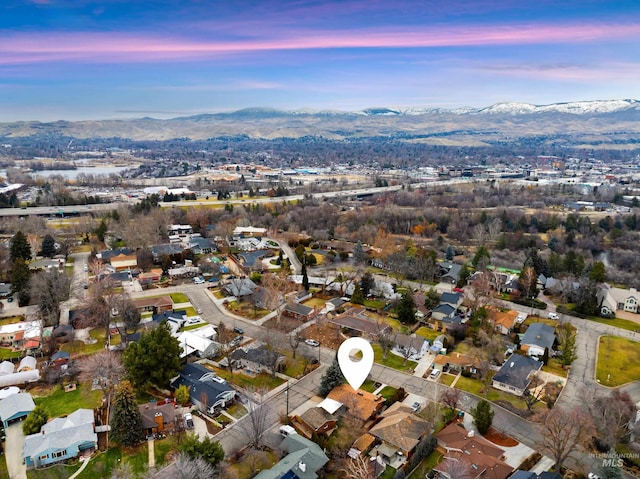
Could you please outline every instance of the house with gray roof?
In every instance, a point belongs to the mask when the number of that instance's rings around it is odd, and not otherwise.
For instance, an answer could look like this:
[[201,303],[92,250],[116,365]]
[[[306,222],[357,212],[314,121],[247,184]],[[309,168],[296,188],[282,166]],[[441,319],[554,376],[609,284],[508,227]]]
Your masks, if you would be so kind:
[[318,476],[318,471],[322,469],[329,459],[320,447],[315,443],[305,438],[298,434],[293,434],[286,437],[283,443],[284,449],[289,453],[285,457],[270,469],[261,471],[254,479],[316,479]]
[[171,387],[177,389],[181,384],[189,387],[190,401],[201,410],[205,410],[212,413],[218,408],[222,408],[234,400],[236,393],[234,389],[223,379],[219,377],[212,371],[197,363],[187,363],[181,371],[179,376],[171,381]]
[[14,423],[24,419],[35,409],[35,404],[30,394],[28,393],[17,393],[19,394],[14,394],[0,401],[0,420],[5,428]]
[[298,320],[307,321],[313,317],[315,312],[314,308],[299,303],[293,302],[288,302],[285,306],[282,312],[283,316],[291,317]]
[[94,428],[94,414],[92,409],[79,409],[63,418],[56,418],[42,426],[41,432],[34,434],[25,437],[22,456],[28,469],[42,467],[77,457],[82,454],[93,452],[97,446],[97,435]]
[[440,281],[443,282],[455,285],[459,281],[462,268],[462,265],[446,261],[439,264],[440,274]]
[[555,329],[552,327],[542,323],[531,323],[522,337],[520,341],[520,349],[526,352],[530,356],[542,357],[546,348],[550,354],[551,353],[555,339]]
[[518,396],[522,396],[526,391],[532,379],[532,375],[542,368],[543,363],[528,357],[517,354],[512,354],[502,366],[492,379],[492,387],[505,391]]
[[207,238],[192,236],[187,244],[187,248],[191,250],[195,254],[209,254],[218,250],[214,242]]
[[251,279],[247,278],[238,278],[230,281],[223,289],[228,295],[233,296],[239,298],[251,295],[258,287]]
[[238,348],[231,353],[231,359],[235,362],[237,367],[250,369],[255,372],[267,372],[272,373],[274,368],[277,372],[283,370],[286,365],[286,356],[285,356],[263,344],[259,347],[247,348]]

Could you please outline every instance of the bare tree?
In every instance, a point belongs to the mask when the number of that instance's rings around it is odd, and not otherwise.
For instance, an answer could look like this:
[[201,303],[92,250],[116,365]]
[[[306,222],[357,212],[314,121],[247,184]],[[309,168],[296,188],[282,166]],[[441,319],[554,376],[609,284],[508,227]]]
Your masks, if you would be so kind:
[[162,478],[183,479],[210,479],[218,477],[218,470],[203,458],[199,457],[193,458],[183,453],[177,453],[174,463],[168,465],[156,473],[151,472],[144,475],[145,479],[152,479],[156,477]]
[[538,374],[532,374],[530,377],[531,380],[528,387],[525,391],[522,397],[527,407],[528,411],[532,411],[533,406],[539,402],[543,399],[545,393],[544,382]]
[[69,294],[71,281],[69,277],[55,269],[49,271],[41,271],[30,279],[30,296],[38,303],[41,316],[47,326],[56,326],[60,318],[60,307],[61,303],[69,298]]
[[263,437],[268,428],[269,424],[270,407],[267,404],[264,399],[267,390],[263,388],[246,388],[245,393],[248,402],[245,405],[249,412],[242,421],[243,429],[247,436],[247,444],[257,449],[262,449],[263,445]]
[[128,463],[124,463],[113,469],[110,479],[136,479],[136,476]]
[[289,346],[291,347],[293,355],[293,359],[297,358],[296,357],[296,351],[300,344],[302,339],[300,335],[298,330],[297,329],[293,331],[288,335]]
[[486,230],[484,225],[482,224],[478,224],[473,228],[472,233],[473,237],[476,241],[478,244],[482,244],[485,242]]
[[474,472],[470,464],[465,460],[464,456],[457,458],[445,456],[444,460],[435,468],[445,479],[473,479],[475,476]]
[[628,441],[630,434],[630,425],[636,415],[637,407],[628,393],[624,391],[614,390],[607,396],[597,395],[595,389],[593,388],[585,388],[582,394],[586,406],[594,422],[598,435],[598,441],[603,448],[610,449],[620,442],[624,442]]
[[487,236],[489,241],[493,242],[497,241],[499,236],[502,229],[502,220],[499,218],[494,218],[488,223],[487,228]]
[[288,280],[286,271],[281,271],[277,273],[267,274],[263,275],[261,283],[264,289],[264,298],[265,306],[269,309],[276,312],[275,319],[276,323],[279,324],[288,295],[297,289],[296,285]]
[[576,408],[569,410],[562,408],[555,408],[543,415],[542,438],[542,447],[550,454],[554,461],[554,470],[560,471],[566,459],[573,453],[583,444],[587,443],[591,438],[593,427],[591,419],[583,410]]
[[365,479],[376,478],[386,467],[385,463],[380,464],[381,460],[376,457],[369,457],[363,454],[360,454],[354,458],[349,457],[344,459],[343,463],[343,467],[340,471],[346,479]]
[[461,400],[461,395],[460,390],[454,388],[448,387],[450,388],[445,388],[442,392],[440,396],[440,402],[441,402],[448,407],[453,411],[458,408]]

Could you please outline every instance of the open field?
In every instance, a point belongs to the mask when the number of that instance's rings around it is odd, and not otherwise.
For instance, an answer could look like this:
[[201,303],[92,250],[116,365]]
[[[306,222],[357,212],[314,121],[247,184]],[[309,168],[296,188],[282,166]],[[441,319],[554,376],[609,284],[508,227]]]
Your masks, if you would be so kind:
[[612,336],[602,336],[599,341],[597,362],[596,369],[596,380],[604,386],[615,387],[640,379],[640,343],[624,338]]

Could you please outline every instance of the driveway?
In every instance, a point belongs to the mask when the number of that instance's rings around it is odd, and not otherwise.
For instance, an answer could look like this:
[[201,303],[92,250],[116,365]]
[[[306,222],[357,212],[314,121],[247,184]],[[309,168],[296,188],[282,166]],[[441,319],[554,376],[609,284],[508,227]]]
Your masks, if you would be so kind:
[[22,452],[24,441],[24,437],[22,429],[22,422],[18,422],[6,428],[6,440],[4,444],[5,450],[5,456],[10,479],[26,479],[26,469],[22,459]]

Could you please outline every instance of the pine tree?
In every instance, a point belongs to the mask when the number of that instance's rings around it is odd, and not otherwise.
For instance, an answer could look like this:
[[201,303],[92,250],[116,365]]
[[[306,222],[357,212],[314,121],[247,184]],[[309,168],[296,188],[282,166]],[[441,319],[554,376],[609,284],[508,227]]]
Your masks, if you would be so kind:
[[48,413],[40,403],[31,411],[25,420],[23,424],[23,431],[25,435],[29,435],[38,433],[43,425],[47,422],[49,417]]
[[351,303],[360,305],[364,304],[364,295],[359,283],[355,283],[354,290],[350,300]]
[[327,370],[323,376],[321,382],[319,392],[320,396],[326,397],[334,388],[340,385],[345,383],[345,379],[340,368],[336,355],[331,365]]
[[113,411],[112,418],[110,422],[111,430],[111,439],[115,442],[123,446],[128,447],[134,446],[140,442],[143,436],[143,429],[142,418],[135,399],[133,388],[128,381],[123,381],[116,386],[113,407]]
[[396,312],[398,320],[402,323],[407,323],[411,324],[416,322],[416,318],[415,315],[416,311],[416,307],[415,303],[411,294],[404,292],[396,308]]
[[305,290],[305,291],[309,291],[309,280],[306,266],[306,262],[303,262],[302,265],[302,271],[301,269],[302,275],[302,284]]
[[43,239],[41,248],[41,252],[42,256],[51,258],[56,254],[55,239],[51,235],[47,234]]
[[10,248],[10,259],[14,262],[18,259],[24,260],[25,262],[31,259],[32,255],[31,248],[28,242],[26,237],[22,231],[18,231],[11,239]]
[[474,418],[474,421],[479,433],[484,435],[488,432],[492,424],[492,421],[494,416],[494,412],[489,402],[485,400],[481,400],[476,407],[471,410],[471,413]]

